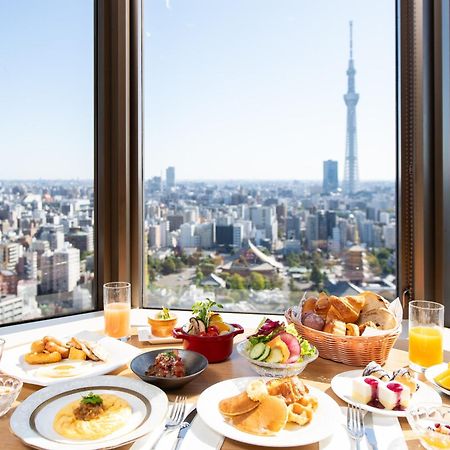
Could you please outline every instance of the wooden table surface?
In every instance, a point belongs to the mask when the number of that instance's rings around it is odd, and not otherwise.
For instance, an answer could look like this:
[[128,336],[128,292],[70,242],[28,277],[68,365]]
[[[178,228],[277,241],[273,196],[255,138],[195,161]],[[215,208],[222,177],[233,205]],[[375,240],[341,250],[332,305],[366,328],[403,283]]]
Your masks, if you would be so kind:
[[[193,381],[178,390],[168,392],[169,400],[173,400],[176,395],[181,393],[188,396],[189,401],[193,402],[208,387],[222,380],[246,376],[253,376],[257,375],[246,361],[234,350],[230,358],[223,363],[210,364],[203,374]],[[357,368],[319,358],[314,362],[308,365],[301,376],[307,383],[320,389],[328,394],[341,405],[346,405],[331,391],[330,381],[336,374]],[[9,420],[13,409],[0,419],[0,433],[1,439],[0,450],[23,450],[29,448],[13,435],[9,429]],[[386,370],[393,370],[408,364],[408,354],[404,351],[393,349],[385,366]],[[405,438],[409,449],[423,449],[418,440],[415,439],[406,419],[401,418],[400,422],[405,434]],[[241,449],[255,450],[256,447],[231,440],[226,438],[221,450],[236,450]],[[41,387],[25,384],[16,405]],[[133,336],[129,342],[140,348],[151,350],[170,346],[171,345],[157,346],[138,342],[137,337]],[[127,366],[113,373],[125,377],[137,378]],[[320,445],[314,444],[307,446],[295,447],[304,450],[317,450]],[[130,450],[131,444],[118,448],[122,450]],[[235,343],[244,338],[242,335],[235,338]],[[448,403],[446,396],[442,396],[444,403]]]

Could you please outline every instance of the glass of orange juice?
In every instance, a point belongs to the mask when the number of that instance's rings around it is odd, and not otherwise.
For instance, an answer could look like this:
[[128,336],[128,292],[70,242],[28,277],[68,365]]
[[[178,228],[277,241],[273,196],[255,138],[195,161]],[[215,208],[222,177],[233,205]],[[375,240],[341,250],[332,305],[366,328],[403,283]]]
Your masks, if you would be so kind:
[[443,336],[444,314],[444,305],[430,301],[411,301],[409,304],[409,355],[410,367],[417,372],[422,372],[429,367],[443,362]]
[[130,322],[131,300],[131,284],[127,282],[110,282],[103,285],[105,333],[109,336],[123,340],[127,340],[130,335]]

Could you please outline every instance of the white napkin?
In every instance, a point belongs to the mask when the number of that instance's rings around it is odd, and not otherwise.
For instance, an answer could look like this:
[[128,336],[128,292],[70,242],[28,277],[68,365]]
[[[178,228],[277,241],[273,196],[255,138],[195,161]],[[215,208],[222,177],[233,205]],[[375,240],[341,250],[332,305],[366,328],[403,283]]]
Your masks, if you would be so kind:
[[[377,441],[378,448],[381,450],[408,450],[402,429],[399,422],[398,418],[394,417],[390,417],[374,414],[373,417],[373,428]],[[341,407],[342,414],[339,418],[339,425],[336,430],[331,436],[324,440],[320,441],[319,446],[320,450],[351,449],[353,441],[346,430],[346,421],[347,407]],[[366,439],[365,435],[361,441],[361,450],[372,450]]]
[[[223,444],[224,437],[209,428],[197,414],[194,419],[190,428],[182,442],[179,450],[219,450]],[[164,425],[164,423],[151,433],[137,440],[132,446],[130,450],[148,450],[153,444],[159,435]],[[169,432],[160,440],[154,450],[168,450],[174,448],[178,433],[178,429]],[[186,415],[196,406],[192,404],[188,404]]]

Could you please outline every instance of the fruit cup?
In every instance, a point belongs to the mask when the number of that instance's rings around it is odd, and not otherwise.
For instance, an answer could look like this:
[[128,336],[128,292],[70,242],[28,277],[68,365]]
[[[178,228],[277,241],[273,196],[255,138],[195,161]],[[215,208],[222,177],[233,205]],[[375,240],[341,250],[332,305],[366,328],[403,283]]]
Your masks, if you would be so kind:
[[151,327],[151,332],[153,336],[160,337],[167,337],[172,336],[172,332],[177,322],[177,317],[173,314],[167,319],[163,319],[156,317],[149,317],[148,322]]

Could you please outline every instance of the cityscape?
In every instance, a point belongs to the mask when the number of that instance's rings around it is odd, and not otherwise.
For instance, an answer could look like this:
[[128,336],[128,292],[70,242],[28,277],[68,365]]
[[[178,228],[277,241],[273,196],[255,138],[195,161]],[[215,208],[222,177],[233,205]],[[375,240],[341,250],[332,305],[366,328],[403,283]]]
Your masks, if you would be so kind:
[[[347,88],[343,98],[346,109],[345,150],[344,167],[340,168],[337,159],[322,160],[323,173],[321,181],[240,179],[220,180],[178,180],[176,163],[166,168],[164,175],[147,177],[144,186],[144,247],[143,252],[146,288],[143,303],[145,307],[191,308],[193,303],[204,298],[212,298],[230,311],[283,313],[289,306],[297,304],[304,294],[316,294],[323,290],[337,296],[372,290],[391,300],[396,297],[396,187],[394,181],[360,181],[357,136],[357,108],[359,96],[356,90],[356,72],[353,56],[352,24],[350,21],[349,58],[346,72]],[[94,276],[94,184],[92,180],[0,180],[0,324],[93,310],[92,287]]]

